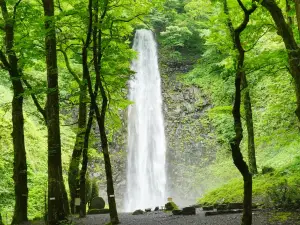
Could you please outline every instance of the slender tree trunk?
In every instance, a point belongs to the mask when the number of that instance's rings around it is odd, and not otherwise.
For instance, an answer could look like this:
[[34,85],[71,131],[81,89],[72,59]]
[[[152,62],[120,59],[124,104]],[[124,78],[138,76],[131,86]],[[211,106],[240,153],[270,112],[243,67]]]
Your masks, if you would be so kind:
[[232,157],[235,165],[243,176],[244,185],[243,214],[242,221],[242,225],[252,225],[252,176],[250,172],[246,163],[243,158],[240,147],[240,144],[243,138],[243,131],[242,127],[240,110],[241,98],[241,84],[242,76],[244,76],[243,71],[244,53],[238,55],[238,66],[236,74],[235,83],[235,98],[234,105],[232,113],[234,118],[235,137],[230,144],[232,151]]
[[[258,174],[256,162],[255,147],[254,134],[253,119],[251,103],[250,91],[249,91],[247,78],[245,72],[243,77],[242,75],[242,89],[245,90],[244,97],[244,107],[246,114],[246,124],[248,136],[248,159],[249,163],[250,171],[253,174]],[[238,47],[235,38],[236,40],[235,33],[236,32],[233,27],[231,19],[229,17],[229,10],[227,6],[227,2],[225,1],[224,13],[228,16],[228,20],[227,25],[230,32],[233,43],[233,48],[237,51],[238,51]]]
[[79,187],[79,165],[83,147],[85,132],[86,126],[87,108],[86,104],[87,86],[86,86],[83,81],[80,87],[79,112],[78,119],[78,125],[75,144],[73,151],[71,160],[68,173],[68,178],[70,193],[70,198],[71,196],[70,203],[71,213],[75,213],[75,198],[80,196],[76,196],[77,194],[77,190]]
[[[24,128],[23,105],[23,95],[24,91],[20,77],[16,71],[12,71],[13,76],[11,76],[13,85],[14,93],[12,104],[12,114],[13,130],[12,134],[13,138],[14,154],[14,175],[13,175],[15,191],[15,206],[13,219],[12,224],[19,224],[23,222],[28,220],[27,216],[28,200],[27,175],[27,169],[26,156],[24,136]],[[14,66],[14,63],[10,65]]]
[[291,10],[292,10],[291,3],[292,0],[286,0],[286,12],[288,24],[291,28],[293,24],[293,18],[290,14]]
[[[119,222],[115,198],[111,164],[109,153],[108,144],[105,126],[105,119],[107,108],[108,101],[106,93],[103,84],[101,73],[102,46],[101,48],[102,41],[101,30],[102,24],[107,12],[108,2],[107,0],[104,1],[104,8],[99,21],[98,16],[98,0],[96,0],[95,7],[95,12],[93,34],[93,48],[94,64],[94,68],[96,75],[96,84],[95,86],[100,88],[101,98],[102,96],[102,100],[101,113],[99,110],[95,97],[91,97],[92,104],[95,111],[98,125],[100,133],[101,142],[104,159],[106,176],[107,188],[107,193],[108,201],[110,212],[110,219],[112,224],[118,224]],[[91,90],[91,81],[88,81],[88,85]],[[98,27],[100,27],[100,31],[98,33]],[[97,88],[94,89],[97,91]]]
[[47,84],[48,88],[46,109],[47,117],[48,143],[48,224],[53,225],[59,224],[59,221],[66,219],[69,213],[69,207],[67,199],[67,196],[63,180],[62,171],[61,146],[59,116],[59,98],[58,75],[57,61],[56,40],[54,16],[54,4],[53,0],[43,0],[44,13],[45,17],[45,23],[46,35],[45,39],[46,53],[47,77]]
[[[240,36],[247,26],[249,22],[250,16],[255,10],[256,6],[252,4],[252,8],[248,11],[240,0],[237,1],[244,12],[244,17],[242,23],[235,29],[234,29],[230,18],[228,18],[228,25],[234,44],[234,46],[238,52],[236,64],[235,89],[235,95],[234,104],[232,112],[234,120],[234,124],[235,136],[231,142],[232,156],[235,165],[240,172],[243,177],[244,185],[243,213],[242,221],[242,225],[252,225],[252,176],[246,163],[243,158],[240,147],[240,144],[243,138],[243,131],[242,126],[240,109],[241,105],[241,93],[242,81],[246,79],[246,75],[244,69],[244,64],[245,52],[241,44]],[[229,10],[227,4],[227,0],[224,0],[224,11],[229,17]]]
[[295,5],[296,15],[297,23],[299,35],[300,35],[300,0],[295,0],[294,3],[295,1]]
[[80,200],[81,198],[80,207],[80,217],[82,218],[86,216],[86,202],[87,204],[86,197],[86,177],[88,161],[88,154],[89,138],[93,121],[93,117],[94,113],[93,108],[91,105],[90,109],[88,121],[85,133],[84,139],[83,156],[82,163],[82,167],[80,173]]
[[[278,33],[282,38],[286,48],[288,56],[288,61],[290,69],[290,72],[294,80],[297,104],[297,108],[295,112],[300,122],[300,50],[296,42],[292,31],[289,26],[286,22],[283,15],[282,11],[274,0],[261,0],[261,5],[267,9],[271,15],[277,27]],[[299,10],[299,5],[297,0],[296,3],[296,11]],[[297,13],[298,27],[299,25],[299,18]]]
[[256,160],[254,134],[253,119],[251,101],[250,92],[248,86],[248,82],[246,77],[246,73],[242,78],[242,84],[244,91],[245,89],[244,98],[244,106],[246,118],[246,123],[248,138],[248,162],[250,171],[253,175],[258,173],[257,169]]
[[0,225],[4,225],[2,218],[1,212],[0,214]]
[[21,79],[21,74],[18,69],[18,60],[16,54],[14,50],[14,35],[15,15],[17,7],[19,3],[16,4],[15,7],[14,15],[10,16],[7,9],[6,1],[0,0],[1,11],[5,24],[4,28],[5,34],[5,40],[6,52],[7,58],[1,50],[1,61],[8,71],[12,84],[13,88],[12,111],[12,120],[13,128],[12,135],[13,139],[14,155],[14,167],[13,174],[15,197],[15,202],[14,213],[13,217],[12,224],[20,224],[27,221],[28,196],[27,177],[27,168],[26,155],[24,135],[24,127],[23,104],[23,98],[24,90]]
[[[94,109],[91,102],[88,121],[87,126],[85,132],[84,141],[82,163],[82,167],[80,173],[80,217],[85,217],[86,215],[86,177],[88,161],[88,152],[89,138],[93,120],[94,113]],[[88,50],[91,40],[92,31],[93,15],[93,10],[92,12],[93,5],[93,1],[89,0],[88,7],[89,16],[88,29],[86,35],[86,39],[82,49],[82,60],[83,78],[84,82],[90,80],[90,77],[88,61]],[[95,96],[90,91],[90,86],[88,90],[91,98]],[[97,94],[96,92],[95,95]]]

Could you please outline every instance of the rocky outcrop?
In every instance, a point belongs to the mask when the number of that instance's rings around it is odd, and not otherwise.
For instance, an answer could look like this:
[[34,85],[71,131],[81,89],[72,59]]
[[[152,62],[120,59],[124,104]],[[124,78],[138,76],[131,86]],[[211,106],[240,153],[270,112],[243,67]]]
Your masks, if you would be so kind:
[[197,175],[200,169],[209,165],[214,161],[218,147],[214,137],[213,128],[210,124],[208,117],[208,111],[212,106],[209,99],[199,87],[185,84],[177,79],[184,73],[188,71],[191,66],[177,65],[171,68],[167,64],[161,65],[162,85],[162,92],[164,100],[163,110],[164,114],[166,139],[167,139],[167,159],[168,179],[167,183],[169,196],[173,196],[180,205],[184,205],[192,203],[201,195],[205,187],[201,187],[201,180],[197,180]]

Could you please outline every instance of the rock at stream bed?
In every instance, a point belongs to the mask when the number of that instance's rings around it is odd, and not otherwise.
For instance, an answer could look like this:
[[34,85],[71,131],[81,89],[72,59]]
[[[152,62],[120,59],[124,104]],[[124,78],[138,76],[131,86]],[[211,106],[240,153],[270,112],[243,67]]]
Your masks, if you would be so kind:
[[186,207],[182,209],[182,215],[195,215],[196,213],[196,208],[194,207]]
[[140,209],[139,210],[135,210],[132,214],[133,215],[140,215],[144,214],[144,211]]
[[181,215],[182,214],[182,210],[172,210],[172,214],[175,215]]
[[179,209],[178,208],[178,206],[173,202],[169,202],[165,204],[165,210],[170,211]]

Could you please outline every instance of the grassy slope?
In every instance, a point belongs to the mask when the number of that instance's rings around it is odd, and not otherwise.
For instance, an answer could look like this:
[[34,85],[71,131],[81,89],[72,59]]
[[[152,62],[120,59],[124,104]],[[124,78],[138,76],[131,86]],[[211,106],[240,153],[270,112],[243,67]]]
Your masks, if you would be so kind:
[[[287,179],[289,186],[294,186],[300,183],[300,137],[297,125],[297,120],[294,114],[295,107],[295,99],[292,82],[288,73],[280,72],[282,73],[266,75],[256,83],[258,75],[254,75],[250,78],[252,102],[253,106],[256,141],[257,162],[259,171],[265,166],[275,168],[275,173],[255,176],[253,187],[254,201],[261,202],[265,202],[267,193],[270,187],[275,186]],[[203,191],[203,195],[197,200],[200,202],[207,202],[214,203],[216,202],[241,201],[243,193],[242,186],[242,178],[238,171],[233,164],[228,143],[233,134],[230,101],[226,101],[233,91],[230,80],[225,81],[218,75],[207,74],[200,68],[196,68],[193,72],[183,77],[185,82],[198,85],[211,97],[211,101],[214,106],[210,112],[210,121],[215,127],[215,131],[218,135],[219,141],[224,147],[218,154],[217,159],[214,163],[205,168],[199,168],[199,174],[197,174],[195,180],[201,187]],[[244,127],[244,139],[241,146],[246,161],[247,159],[247,140],[246,127]]]

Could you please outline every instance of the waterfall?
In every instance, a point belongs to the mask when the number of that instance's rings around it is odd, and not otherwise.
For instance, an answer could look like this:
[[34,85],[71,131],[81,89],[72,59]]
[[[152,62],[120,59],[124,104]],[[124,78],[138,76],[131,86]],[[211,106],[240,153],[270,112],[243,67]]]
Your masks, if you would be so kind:
[[138,209],[152,208],[156,206],[162,206],[166,201],[165,197],[166,175],[165,161],[166,147],[163,116],[162,109],[161,82],[158,64],[156,43],[152,31],[141,29],[136,32],[134,40],[133,49],[138,52],[138,57],[132,63],[132,70],[136,72],[135,77],[129,81],[129,99],[134,103],[129,106],[128,115],[128,146],[127,169],[127,190],[125,204],[125,211],[129,212]]

